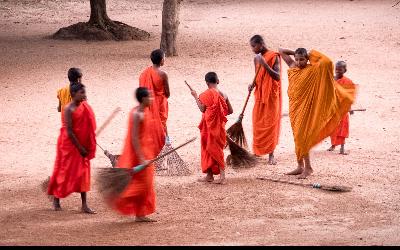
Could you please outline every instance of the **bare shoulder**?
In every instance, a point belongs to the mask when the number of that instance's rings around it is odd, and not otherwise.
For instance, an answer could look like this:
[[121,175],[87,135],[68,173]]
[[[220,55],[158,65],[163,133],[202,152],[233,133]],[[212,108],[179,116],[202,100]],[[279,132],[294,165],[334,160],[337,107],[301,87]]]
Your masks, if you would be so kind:
[[144,113],[136,109],[136,110],[133,111],[133,119],[138,121],[142,121],[144,118]]
[[220,90],[218,90],[221,96],[223,96],[223,97],[226,101],[228,98],[228,97],[225,93]]

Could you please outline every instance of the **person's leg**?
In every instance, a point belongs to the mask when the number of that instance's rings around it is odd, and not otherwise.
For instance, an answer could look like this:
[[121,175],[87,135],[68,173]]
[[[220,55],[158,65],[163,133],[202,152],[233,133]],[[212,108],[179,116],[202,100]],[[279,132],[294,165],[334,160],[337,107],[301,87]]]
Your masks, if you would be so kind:
[[214,179],[211,168],[210,167],[207,171],[207,176],[203,178],[198,179],[199,182],[213,182],[214,180]]
[[269,158],[268,163],[270,165],[276,165],[277,163],[277,162],[274,157],[274,152],[273,152],[269,154]]
[[53,202],[54,210],[57,211],[61,211],[62,209],[60,203],[60,199],[55,197],[54,196]]
[[298,175],[302,173],[304,169],[304,161],[302,157],[298,162],[298,165],[296,169],[290,172],[286,173],[286,175]]
[[226,172],[219,167],[220,173],[220,177],[219,179],[214,181],[213,183],[218,184],[226,184],[225,173]]
[[308,176],[312,174],[313,170],[311,166],[310,160],[310,156],[307,154],[308,155],[304,156],[304,162],[305,166],[304,170],[302,174],[297,177],[300,179],[304,179],[308,177]]
[[338,154],[347,155],[349,154],[347,153],[346,153],[344,148],[344,144],[345,143],[341,144],[340,153]]
[[90,209],[87,204],[87,194],[86,192],[82,192],[81,195],[82,202],[82,206],[81,211],[84,213],[92,214],[96,214],[96,211]]

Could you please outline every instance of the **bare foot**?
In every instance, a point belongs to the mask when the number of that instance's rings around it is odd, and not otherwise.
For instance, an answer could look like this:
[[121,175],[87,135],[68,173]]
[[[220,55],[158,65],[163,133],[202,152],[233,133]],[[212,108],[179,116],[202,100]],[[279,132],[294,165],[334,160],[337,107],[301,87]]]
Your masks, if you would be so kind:
[[302,174],[297,177],[299,179],[305,179],[314,172],[313,171],[312,169],[308,169],[308,168],[304,170]]
[[277,163],[277,162],[274,157],[273,155],[268,157],[270,158],[269,159],[267,164],[270,165],[276,165]]
[[93,210],[92,211],[89,207],[85,206],[87,207],[82,207],[81,210],[83,213],[93,214],[97,214],[97,212]]
[[332,145],[331,147],[326,150],[328,151],[334,151],[335,147],[335,146]]
[[199,182],[213,182],[214,181],[214,177],[210,176],[212,177],[207,176],[203,178],[199,178],[198,181]]
[[53,206],[55,211],[62,211],[62,209],[60,205],[60,202],[58,198],[54,198],[53,201]]
[[158,221],[147,217],[136,217],[135,220],[135,222],[156,222]]
[[290,172],[286,173],[286,175],[297,175],[302,174],[304,170],[302,169],[304,168],[298,167],[296,169]]
[[338,154],[344,155],[348,155],[349,153],[348,152],[340,151],[340,153]]
[[215,180],[214,179],[213,184],[218,184],[222,185],[226,184],[226,179],[225,178],[221,178],[217,180]]

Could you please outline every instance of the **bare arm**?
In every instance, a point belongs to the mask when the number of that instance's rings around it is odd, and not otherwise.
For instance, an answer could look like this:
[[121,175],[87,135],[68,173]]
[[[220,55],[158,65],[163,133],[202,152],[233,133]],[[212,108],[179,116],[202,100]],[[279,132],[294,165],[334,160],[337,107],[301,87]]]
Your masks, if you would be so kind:
[[225,98],[228,108],[228,115],[232,114],[233,113],[233,109],[231,104],[227,96],[226,99]]
[[61,112],[61,102],[59,99],[59,103],[57,109],[58,112]]
[[142,115],[138,112],[134,112],[132,120],[133,124],[132,139],[131,137],[133,147],[134,147],[135,152],[139,160],[140,164],[144,164],[146,161],[146,160],[143,154],[139,140],[139,126],[143,119]]
[[279,52],[282,58],[286,63],[289,67],[290,68],[295,67],[295,62],[291,57],[292,54],[294,57],[294,53],[295,54],[293,50],[286,49],[282,48],[279,48]]
[[65,108],[65,113],[67,124],[67,130],[68,136],[71,140],[72,142],[77,148],[82,156],[85,157],[88,153],[86,149],[80,144],[73,131],[72,126],[72,109],[71,105],[67,105],[69,106]]
[[279,56],[277,56],[274,64],[272,69],[269,65],[268,65],[262,55],[258,54],[255,58],[255,65],[257,65],[257,62],[265,68],[268,73],[274,80],[279,81],[280,79],[280,71],[279,60]]
[[191,90],[191,93],[194,98],[195,98],[197,106],[198,106],[199,109],[203,114],[206,110],[206,106],[205,105],[201,103],[195,90]]
[[161,75],[164,83],[164,92],[166,97],[169,98],[170,96],[170,90],[169,86],[168,77],[166,73],[164,72],[163,71]]

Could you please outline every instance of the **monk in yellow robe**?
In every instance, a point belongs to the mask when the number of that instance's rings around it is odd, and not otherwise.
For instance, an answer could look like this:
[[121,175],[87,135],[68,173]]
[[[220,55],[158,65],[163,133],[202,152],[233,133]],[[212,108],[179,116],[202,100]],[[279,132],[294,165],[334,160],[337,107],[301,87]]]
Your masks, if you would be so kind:
[[[339,154],[347,155],[344,149],[345,139],[349,137],[349,113],[351,115],[355,112],[351,111],[350,112],[345,114],[339,125],[334,132],[330,135],[331,141],[331,147],[327,151],[333,151],[337,145],[341,146]],[[356,85],[348,78],[343,74],[347,72],[347,64],[343,61],[338,61],[335,66],[335,78],[336,82],[345,88],[355,89],[357,85]]]
[[[218,89],[219,80],[217,74],[214,72],[208,72],[205,77],[208,89],[199,95],[193,90],[190,92],[195,99],[199,109],[202,113],[202,119],[199,126],[201,137],[201,164],[202,172],[208,175],[204,178],[198,180],[202,182],[212,182],[216,184],[225,184],[225,166],[223,149],[224,149],[226,142],[226,134],[225,125],[227,121],[226,116],[233,113],[233,109],[227,96]],[[220,174],[220,179],[215,181],[213,176]]]
[[255,98],[255,102],[253,110],[253,153],[258,156],[269,154],[269,159],[268,164],[272,165],[276,165],[277,163],[274,157],[274,152],[279,140],[281,117],[282,96],[281,93],[281,82],[280,77],[281,71],[280,58],[279,53],[267,49],[263,38],[259,35],[255,35],[250,40],[250,44],[254,53],[258,55],[254,58],[255,70],[257,74],[255,84],[251,84],[249,87],[249,91],[255,88],[254,94]]
[[59,101],[58,110],[58,112],[62,112],[64,109],[64,107],[72,101],[72,98],[70,92],[70,85],[74,83],[81,83],[82,81],[82,73],[81,69],[77,68],[70,68],[68,71],[68,78],[70,83],[68,84],[64,87],[57,90],[57,97]]
[[[298,178],[303,179],[310,175],[313,171],[310,161],[309,152],[311,148],[333,133],[345,114],[349,111],[354,99],[354,95],[355,89],[346,89],[335,82],[333,74],[333,65],[330,59],[316,50],[311,50],[309,54],[305,48],[299,48],[295,51],[284,49],[279,49],[280,54],[289,67],[288,72],[288,76],[289,84],[288,88],[289,104],[289,114],[294,137],[295,147],[298,165],[296,169],[288,174],[293,175],[299,175]],[[290,57],[294,55],[294,60]]]

